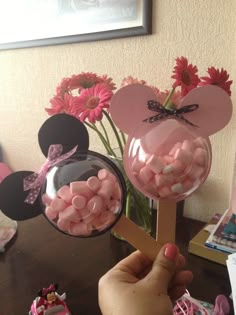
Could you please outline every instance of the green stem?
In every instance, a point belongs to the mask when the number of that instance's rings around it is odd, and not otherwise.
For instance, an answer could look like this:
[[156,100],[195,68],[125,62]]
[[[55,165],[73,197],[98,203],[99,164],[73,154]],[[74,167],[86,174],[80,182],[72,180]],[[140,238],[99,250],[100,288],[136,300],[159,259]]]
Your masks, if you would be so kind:
[[104,110],[102,111],[104,115],[105,115],[109,122],[112,128],[115,135],[120,149],[121,155],[122,157],[123,155],[123,148],[118,132],[114,124],[113,123],[113,122],[108,113]]
[[143,195],[139,192],[138,192],[130,183],[129,188],[134,198],[135,203],[136,213],[138,219],[141,225],[151,230],[151,210],[149,206],[148,199]]
[[109,146],[110,146],[110,143],[108,135],[104,125],[100,119],[100,124],[102,128],[105,135],[106,140]]
[[131,212],[131,193],[129,191],[127,192],[126,203],[125,214],[127,218],[130,218]]
[[115,153],[110,146],[106,141],[106,140],[102,134],[94,124],[91,124],[87,122],[84,122],[85,126],[86,125],[97,133],[105,148],[107,152],[107,154],[111,155],[115,157],[116,157],[116,154]]
[[163,107],[165,107],[169,104],[168,103],[172,96],[175,90],[175,88],[171,88],[173,89],[170,91],[168,96],[165,101],[163,105]]

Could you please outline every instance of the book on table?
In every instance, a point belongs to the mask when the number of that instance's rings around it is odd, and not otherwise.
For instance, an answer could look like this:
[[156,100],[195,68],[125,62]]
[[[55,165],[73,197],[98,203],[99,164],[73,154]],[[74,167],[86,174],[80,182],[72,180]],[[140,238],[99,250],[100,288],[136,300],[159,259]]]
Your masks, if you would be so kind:
[[226,265],[226,262],[228,255],[227,253],[205,246],[205,243],[208,238],[210,234],[209,230],[205,227],[214,227],[218,222],[221,217],[221,214],[216,213],[211,219],[208,224],[197,233],[189,243],[189,245],[188,249],[189,253],[193,254],[211,261],[224,265]]
[[234,230],[233,229],[232,225],[236,224],[233,222],[231,222],[232,218],[234,215],[231,208],[225,211],[206,240],[205,245],[208,247],[222,251],[228,253],[235,253],[236,251],[236,239],[232,238],[236,235],[230,232]]

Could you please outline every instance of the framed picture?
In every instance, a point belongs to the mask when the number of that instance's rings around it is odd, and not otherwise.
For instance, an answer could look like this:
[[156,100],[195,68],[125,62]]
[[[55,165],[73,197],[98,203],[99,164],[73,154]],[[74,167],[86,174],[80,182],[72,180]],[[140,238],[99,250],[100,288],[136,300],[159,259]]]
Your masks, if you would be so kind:
[[151,34],[152,28],[152,0],[19,0],[0,0],[1,4],[0,17],[0,49],[11,49],[27,47],[74,43],[124,37]]

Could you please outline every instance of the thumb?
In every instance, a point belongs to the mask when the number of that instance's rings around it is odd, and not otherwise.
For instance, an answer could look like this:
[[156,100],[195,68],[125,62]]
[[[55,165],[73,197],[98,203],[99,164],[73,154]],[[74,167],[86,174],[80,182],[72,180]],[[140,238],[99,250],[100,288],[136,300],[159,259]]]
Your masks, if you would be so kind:
[[154,262],[151,270],[147,277],[147,280],[153,282],[156,288],[158,288],[163,291],[163,290],[167,292],[169,284],[175,271],[176,264],[175,264],[179,254],[179,251],[177,247],[173,244],[168,243],[164,245],[158,254]]

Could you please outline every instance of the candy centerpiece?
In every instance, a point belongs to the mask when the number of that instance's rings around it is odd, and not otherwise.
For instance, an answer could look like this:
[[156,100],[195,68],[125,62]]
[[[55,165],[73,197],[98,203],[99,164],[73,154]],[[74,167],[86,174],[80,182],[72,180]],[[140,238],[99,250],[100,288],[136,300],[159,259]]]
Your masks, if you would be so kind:
[[[207,177],[210,169],[211,161],[211,146],[208,137],[199,136],[194,128],[189,128],[186,124],[173,119],[169,119],[154,126],[141,137],[137,137],[134,132],[128,141],[124,156],[125,164],[125,169],[128,176],[131,181],[135,186],[149,197],[153,199],[166,198],[178,201],[187,197],[201,185]],[[160,133],[161,137],[157,137]],[[140,134],[140,127],[138,131]]]
[[63,232],[74,236],[83,237],[95,236],[99,234],[103,233],[112,227],[120,217],[125,202],[126,190],[124,180],[118,168],[105,157],[94,152],[89,151],[86,153],[77,153],[75,158],[68,159],[50,169],[46,176],[46,180],[42,192],[42,201],[44,214],[51,223],[58,229]]
[[[150,259],[154,259],[161,246],[155,240],[122,214],[126,199],[126,186],[122,173],[115,163],[103,155],[88,150],[89,142],[87,129],[80,121],[71,115],[59,114],[48,118],[41,127],[38,134],[39,144],[43,154],[47,157],[37,174],[26,170],[13,173],[4,179],[0,186],[0,207],[5,214],[16,220],[25,220],[30,219],[43,213],[49,222],[58,230],[68,235],[81,238],[97,236],[111,229],[123,237],[135,247],[147,255]],[[14,198],[11,197],[14,189]]]
[[[175,203],[191,195],[206,180],[211,166],[211,145],[208,137],[226,126],[232,116],[232,105],[229,87],[232,81],[228,81],[228,75],[225,70],[207,69],[212,78],[203,77],[201,81],[196,75],[197,68],[189,65],[185,57],[177,58],[177,64],[172,78],[176,79],[168,96],[156,89],[140,84],[134,84],[123,87],[113,96],[109,113],[119,129],[128,135],[123,158],[126,173],[136,188],[147,196],[159,200],[157,238],[157,242],[122,214],[126,199],[125,181],[118,167],[110,160],[102,155],[88,150],[89,144],[88,132],[84,124],[75,117],[63,113],[52,116],[41,127],[38,134],[39,145],[46,160],[38,172],[22,171],[10,174],[0,185],[0,208],[6,215],[15,220],[27,220],[43,213],[53,226],[61,232],[78,237],[96,236],[112,228],[121,236],[151,259],[155,259],[162,243],[169,241],[174,242],[175,220]],[[177,86],[181,86],[181,93],[174,95]],[[91,108],[86,107],[86,116]],[[60,99],[60,104],[65,100]]]
[[[168,242],[175,242],[176,210],[176,202],[187,198],[201,186],[207,178],[211,167],[212,154],[209,136],[223,128],[230,120],[232,113],[232,105],[229,87],[232,81],[227,81],[228,77],[227,72],[223,70],[208,70],[209,74],[215,72],[215,80],[204,78],[207,82],[201,82],[196,73],[198,68],[188,65],[186,57],[177,58],[177,64],[173,76],[176,80],[168,94],[146,85],[140,84],[128,85],[122,88],[113,96],[110,110],[111,116],[117,127],[129,136],[124,151],[124,164],[125,170],[132,184],[145,195],[158,201],[156,239],[161,244]],[[181,87],[181,91],[174,90],[179,86]],[[222,81],[218,80],[221,76]]]

